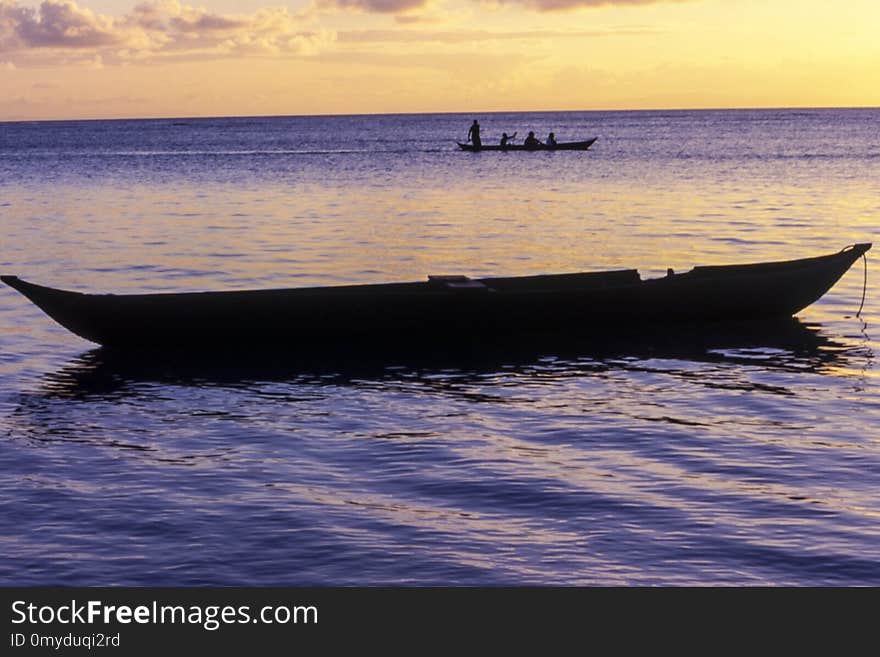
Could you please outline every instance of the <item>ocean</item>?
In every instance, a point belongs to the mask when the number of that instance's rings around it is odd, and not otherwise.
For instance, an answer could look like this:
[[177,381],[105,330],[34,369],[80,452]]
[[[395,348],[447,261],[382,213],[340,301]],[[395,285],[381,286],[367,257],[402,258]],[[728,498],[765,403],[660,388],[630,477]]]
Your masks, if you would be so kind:
[[[730,333],[709,339],[645,340],[608,349],[591,344],[454,355],[428,344],[420,359],[335,358],[244,363],[221,353],[209,364],[173,357],[123,363],[61,328],[9,287],[0,294],[0,585],[267,586],[330,585],[880,585],[880,296],[872,251],[782,333]],[[430,274],[513,275],[635,268],[646,278],[701,265],[781,260],[830,253],[880,235],[880,109],[576,112],[80,121],[0,123],[0,272],[55,287],[97,292],[196,291],[420,280]],[[505,131],[569,141],[599,137],[588,152],[464,153],[457,146],[476,117],[489,144]]]

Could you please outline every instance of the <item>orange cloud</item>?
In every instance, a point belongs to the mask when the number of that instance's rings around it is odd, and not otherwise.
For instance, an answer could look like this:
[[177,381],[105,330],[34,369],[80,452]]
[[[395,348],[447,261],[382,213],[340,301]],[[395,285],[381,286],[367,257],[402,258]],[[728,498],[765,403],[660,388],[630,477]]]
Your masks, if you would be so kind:
[[381,13],[394,14],[409,11],[416,9],[423,8],[428,4],[429,0],[318,0],[318,5],[323,8],[352,9],[374,13]]
[[14,0],[0,0],[0,53],[23,48],[91,48],[118,44],[123,39],[115,32],[112,19],[99,16],[87,9],[79,8],[75,3],[64,0],[46,0],[40,6],[38,11],[28,7],[19,6]]
[[607,6],[622,6],[643,5],[676,2],[685,2],[689,0],[491,0],[491,4],[504,5],[514,5],[539,11],[556,11]]
[[246,15],[223,15],[181,4],[178,0],[162,0],[138,4],[123,18],[106,17],[80,7],[72,0],[44,0],[37,9],[22,6],[15,0],[0,0],[0,54],[15,64],[66,62],[71,51],[85,50],[109,63],[173,56],[177,58],[218,58],[246,53],[276,55],[313,53],[334,39],[333,32],[304,30],[302,18],[289,14],[286,8],[265,8]]
[[337,33],[337,41],[342,44],[349,43],[416,43],[421,44],[433,42],[440,43],[471,43],[489,41],[564,39],[576,39],[649,34],[656,34],[660,32],[657,28],[643,27],[624,27],[615,29],[571,31],[542,29],[538,30],[516,31],[465,30],[451,31],[399,29],[393,30],[357,30],[341,31]]
[[[538,11],[553,11],[606,6],[646,5],[667,2],[683,2],[688,0],[483,0],[483,4],[504,5],[513,5]],[[352,9],[365,12],[388,14],[400,14],[427,7],[431,0],[316,0],[319,8],[345,10]],[[420,21],[420,16],[403,16],[401,22]]]

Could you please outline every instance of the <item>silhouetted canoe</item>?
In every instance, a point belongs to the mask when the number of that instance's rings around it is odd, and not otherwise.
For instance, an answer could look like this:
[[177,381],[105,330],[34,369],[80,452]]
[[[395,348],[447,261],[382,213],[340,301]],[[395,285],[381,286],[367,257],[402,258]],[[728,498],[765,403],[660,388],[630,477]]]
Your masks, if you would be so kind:
[[542,144],[531,146],[527,146],[523,144],[509,144],[503,147],[498,144],[484,144],[479,148],[475,148],[473,144],[456,142],[461,149],[467,151],[543,151],[566,150],[588,150],[597,139],[595,137],[588,140],[572,142],[561,142],[553,146]]
[[112,347],[175,346],[232,349],[271,344],[302,348],[320,344],[416,344],[430,350],[458,340],[487,341],[519,334],[587,334],[671,322],[711,322],[787,318],[819,299],[872,244],[856,244],[834,254],[791,261],[738,265],[696,267],[688,272],[643,281],[636,270],[475,279],[459,276],[433,276],[422,282],[240,291],[119,295],[78,293],[36,285],[8,275],[0,279],[23,294],[61,325],[87,340]]

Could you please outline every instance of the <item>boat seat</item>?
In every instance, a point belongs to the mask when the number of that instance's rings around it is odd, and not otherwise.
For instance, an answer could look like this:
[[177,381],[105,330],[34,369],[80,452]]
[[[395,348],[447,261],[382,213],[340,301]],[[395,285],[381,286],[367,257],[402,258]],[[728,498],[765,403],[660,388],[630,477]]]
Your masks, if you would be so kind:
[[429,275],[428,280],[430,285],[435,288],[450,290],[479,290],[492,291],[492,289],[481,281],[471,279],[467,276],[463,275]]

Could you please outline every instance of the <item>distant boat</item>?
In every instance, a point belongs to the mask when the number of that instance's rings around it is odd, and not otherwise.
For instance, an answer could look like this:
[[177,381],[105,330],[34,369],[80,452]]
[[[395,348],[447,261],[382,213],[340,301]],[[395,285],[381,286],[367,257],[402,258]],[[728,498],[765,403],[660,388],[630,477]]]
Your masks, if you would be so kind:
[[832,287],[871,244],[857,244],[830,255],[781,262],[699,267],[683,273],[643,281],[637,270],[473,279],[462,276],[432,276],[421,282],[239,291],[116,295],[80,293],[39,286],[11,276],[0,277],[68,330],[98,344],[117,348],[178,347],[226,351],[268,345],[301,350],[320,345],[358,345],[369,352],[372,346],[403,343],[431,350],[459,340],[490,343],[497,338],[523,334],[579,335],[673,322],[714,322],[786,318],[813,303]]
[[566,150],[587,150],[599,138],[595,137],[588,140],[572,142],[560,142],[555,145],[538,144],[531,146],[527,146],[523,144],[509,144],[503,147],[499,144],[484,144],[480,148],[476,148],[473,144],[456,142],[461,149],[465,151],[543,151]]

